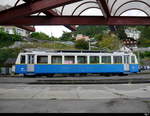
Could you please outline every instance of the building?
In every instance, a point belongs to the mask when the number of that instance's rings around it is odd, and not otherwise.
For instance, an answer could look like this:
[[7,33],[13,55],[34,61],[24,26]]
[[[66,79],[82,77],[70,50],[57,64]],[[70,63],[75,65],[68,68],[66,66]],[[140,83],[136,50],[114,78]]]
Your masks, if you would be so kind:
[[125,32],[127,36],[127,39],[123,40],[124,45],[129,48],[137,48],[138,40],[140,37],[141,32],[137,30],[135,29],[137,28],[127,28],[129,29],[125,29]]
[[2,30],[8,33],[9,34],[18,34],[24,37],[28,37],[30,35],[30,31],[23,29],[13,26],[0,26],[0,28],[4,29]]
[[83,40],[88,41],[89,41],[90,38],[87,36],[81,34],[77,34],[76,39],[77,40],[85,39]]
[[132,38],[128,38],[124,40],[123,39],[123,43],[126,47],[131,48],[137,48],[137,40],[135,40]]
[[138,40],[140,37],[141,32],[139,31],[134,28],[127,28],[129,29],[125,29],[125,34],[126,32],[127,37],[132,38],[135,40]]

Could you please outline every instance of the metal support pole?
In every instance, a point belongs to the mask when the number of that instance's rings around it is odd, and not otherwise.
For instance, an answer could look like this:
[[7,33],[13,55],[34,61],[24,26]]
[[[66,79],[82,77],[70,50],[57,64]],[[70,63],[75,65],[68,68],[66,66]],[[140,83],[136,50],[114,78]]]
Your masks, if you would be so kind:
[[89,50],[91,50],[90,41],[89,39],[88,43],[89,41]]

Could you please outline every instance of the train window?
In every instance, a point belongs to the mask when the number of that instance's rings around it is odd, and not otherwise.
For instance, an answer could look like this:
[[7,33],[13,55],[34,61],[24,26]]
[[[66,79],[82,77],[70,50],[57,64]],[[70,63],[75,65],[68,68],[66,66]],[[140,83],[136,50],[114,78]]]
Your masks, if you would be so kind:
[[100,62],[105,63],[111,63],[111,56],[102,56],[101,59],[102,57],[102,61]]
[[23,64],[25,64],[25,55],[21,55],[20,59],[20,63]]
[[52,60],[51,63],[54,64],[62,64],[62,56],[52,56],[51,59]]
[[77,56],[77,59],[78,63],[85,64],[87,63],[87,56]]
[[125,55],[124,58],[124,62],[125,64],[129,64],[129,55]]
[[64,59],[64,64],[74,64],[75,62],[75,57],[73,56],[65,56]]
[[48,56],[37,56],[37,64],[42,63],[46,63],[47,65],[48,61]]
[[34,64],[34,55],[33,54],[29,54],[28,57],[28,64]]
[[90,63],[92,63],[99,64],[99,56],[90,56]]
[[122,56],[113,56],[113,62],[119,64],[120,63],[121,65],[122,61]]
[[131,56],[131,63],[134,64],[135,62],[135,56]]

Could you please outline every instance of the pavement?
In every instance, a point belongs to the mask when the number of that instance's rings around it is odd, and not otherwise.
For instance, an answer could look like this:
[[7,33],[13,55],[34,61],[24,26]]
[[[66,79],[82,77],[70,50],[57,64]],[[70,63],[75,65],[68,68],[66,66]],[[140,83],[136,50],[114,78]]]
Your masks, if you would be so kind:
[[0,100],[0,113],[145,113],[142,115],[150,113],[150,105],[146,100],[140,99],[123,99],[119,98],[121,99],[110,99],[92,100],[45,100],[36,100],[34,99],[30,100],[22,99],[15,100],[17,99],[12,100],[8,99],[2,100]]
[[0,113],[27,113],[25,112],[32,113],[67,113],[93,113],[91,112],[98,113],[145,113],[150,112],[150,85],[148,84],[114,84],[86,85],[41,85],[13,84],[0,84]]
[[150,85],[148,84],[116,84],[118,85],[113,84],[107,85],[103,84],[99,85],[36,85],[12,84],[0,84],[0,99],[58,99],[76,99],[80,100],[87,99],[107,99],[126,98],[149,98],[150,96]]
[[[25,83],[37,80],[42,80],[42,78],[13,78],[0,78],[0,113],[150,113],[150,84],[148,83],[134,84],[130,83],[126,84],[27,84]],[[127,76],[125,77],[129,78],[150,78],[150,76],[146,74],[147,75]],[[111,76],[106,78],[112,78]],[[125,78],[124,76],[119,78]],[[97,76],[93,78],[98,78]],[[43,78],[44,80],[47,78]],[[117,78],[119,77],[114,77]],[[20,82],[21,79],[21,84]]]

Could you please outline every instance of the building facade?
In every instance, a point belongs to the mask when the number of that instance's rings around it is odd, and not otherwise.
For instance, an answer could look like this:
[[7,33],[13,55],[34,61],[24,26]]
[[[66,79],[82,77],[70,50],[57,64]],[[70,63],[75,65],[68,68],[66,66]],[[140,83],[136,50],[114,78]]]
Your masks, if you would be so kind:
[[135,29],[137,28],[127,28],[129,29],[125,29],[125,32],[127,36],[127,39],[123,40],[124,45],[129,48],[137,48],[138,40],[140,37],[141,32],[137,30]]
[[82,39],[86,41],[89,41],[90,38],[87,36],[81,34],[77,34],[76,39],[77,40],[81,40]]
[[13,26],[0,26],[0,28],[2,28],[4,32],[7,32],[9,34],[16,34],[20,35],[24,37],[28,37],[30,35],[30,31],[23,29]]

